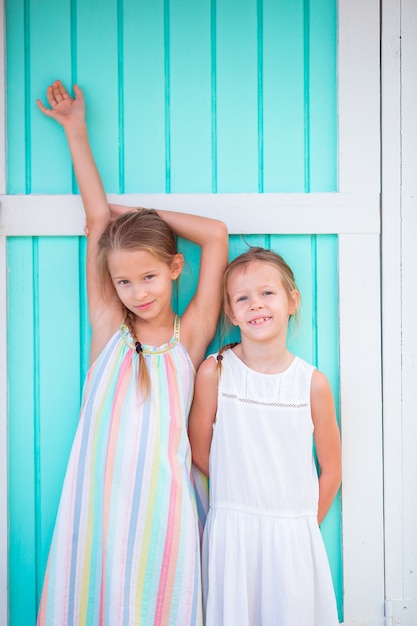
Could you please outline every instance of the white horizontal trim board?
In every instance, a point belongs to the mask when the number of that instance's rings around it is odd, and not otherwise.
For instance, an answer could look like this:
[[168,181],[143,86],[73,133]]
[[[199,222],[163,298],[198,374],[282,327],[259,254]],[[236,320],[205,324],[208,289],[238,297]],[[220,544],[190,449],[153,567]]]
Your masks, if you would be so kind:
[[[353,234],[357,233],[380,234],[380,198],[378,193],[335,193],[242,194],[108,194],[108,201],[134,207],[141,206],[193,213],[225,220],[231,234]],[[0,195],[0,235],[6,236],[57,235],[76,235],[83,234],[85,219],[80,195]]]

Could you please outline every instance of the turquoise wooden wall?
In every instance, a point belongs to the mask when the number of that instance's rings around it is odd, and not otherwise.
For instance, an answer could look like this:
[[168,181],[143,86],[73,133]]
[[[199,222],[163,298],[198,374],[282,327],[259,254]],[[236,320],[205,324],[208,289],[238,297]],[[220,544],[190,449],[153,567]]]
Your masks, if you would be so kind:
[[[337,190],[336,0],[53,0],[6,0],[7,88],[7,194],[63,194],[77,192],[63,131],[39,113],[35,101],[56,77],[69,86],[76,82],[84,89],[92,147],[108,193],[324,192]],[[85,243],[82,237],[13,237],[8,240],[9,383],[10,625],[19,626],[35,624],[37,607],[60,490],[78,414],[82,384],[88,363],[89,329],[86,312],[84,274]],[[246,241],[274,248],[288,260],[295,272],[303,298],[301,327],[290,339],[292,349],[324,371],[331,380],[337,404],[339,397],[338,358],[337,237],[309,235],[231,236],[231,258],[246,248]],[[343,614],[340,524],[340,503],[338,499],[322,527],[330,559],[341,619]],[[189,261],[176,298],[179,311],[184,308],[197,277],[198,251],[184,240],[181,245]]]

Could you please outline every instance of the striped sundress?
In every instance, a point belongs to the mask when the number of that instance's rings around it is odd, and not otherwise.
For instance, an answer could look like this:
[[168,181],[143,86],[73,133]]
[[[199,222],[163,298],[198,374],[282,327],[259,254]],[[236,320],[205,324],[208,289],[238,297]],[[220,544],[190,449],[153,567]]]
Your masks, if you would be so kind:
[[127,328],[123,324],[90,368],[85,381],[80,419],[68,465],[51,546],[38,616],[38,626],[145,626],[164,625],[193,626],[202,624],[199,539],[195,496],[191,475],[191,456],[187,432],[187,421],[192,397],[195,371],[188,354],[180,341],[180,320],[176,316],[173,336],[169,343],[158,347],[142,346],[152,389],[144,401],[138,383],[139,356]]

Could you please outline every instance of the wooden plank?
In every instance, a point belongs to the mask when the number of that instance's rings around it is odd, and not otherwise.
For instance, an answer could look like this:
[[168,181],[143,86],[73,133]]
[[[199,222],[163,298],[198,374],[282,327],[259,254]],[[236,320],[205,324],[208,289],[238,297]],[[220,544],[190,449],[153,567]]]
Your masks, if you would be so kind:
[[404,518],[403,464],[402,385],[402,352],[401,239],[401,63],[400,47],[401,43],[400,2],[385,0],[382,5],[382,78],[381,83],[383,104],[381,123],[382,133],[382,213],[384,224],[381,238],[382,244],[382,321],[383,377],[384,401],[383,405],[384,437],[385,543],[386,595],[387,599],[404,597],[404,566],[403,530]]
[[170,94],[170,126],[171,172],[170,191],[174,193],[179,192],[210,192],[212,188],[212,126],[211,77],[210,2],[171,2],[169,15],[170,43],[169,50],[165,50],[165,54],[169,56],[170,78],[169,90]]
[[[353,194],[326,193],[296,194],[240,194],[128,194],[122,195],[108,194],[109,201],[134,206],[154,207],[204,215],[225,220],[231,234],[254,233],[310,234],[365,233],[380,233],[379,196],[373,193]],[[85,221],[80,197],[76,195],[17,195],[13,196],[0,196],[0,235],[14,236],[19,235],[78,235],[83,233]]]
[[[8,590],[9,578],[8,569],[9,565],[8,544],[9,505],[8,500],[8,384],[7,361],[7,289],[6,238],[0,235],[0,302],[2,303],[0,311],[0,442],[0,497],[2,504],[0,512],[0,624],[9,624]],[[4,0],[0,0],[0,194],[6,194],[6,114],[5,103],[6,99],[5,84],[6,65],[5,60],[5,13]]]
[[404,470],[404,598],[409,598],[408,611],[404,611],[404,617],[411,612],[412,619],[417,622],[417,579],[415,575],[417,568],[417,504],[415,496],[415,478],[417,474],[417,458],[415,453],[417,445],[417,429],[415,393],[417,362],[417,283],[415,275],[417,260],[416,236],[417,230],[417,155],[416,151],[417,139],[417,123],[415,114],[417,105],[417,87],[415,79],[415,65],[417,57],[417,3],[412,0],[401,0],[401,60],[402,90],[401,94],[402,114],[402,240],[402,310],[403,322],[402,326],[403,352],[403,414],[404,442],[403,446]]
[[382,235],[382,260],[383,350],[385,498],[385,524],[387,613],[393,622],[412,623],[416,618],[417,584],[414,573],[417,568],[417,542],[415,534],[417,515],[415,492],[417,429],[415,417],[415,395],[417,336],[415,325],[417,302],[417,292],[415,280],[416,255],[415,234],[417,230],[416,209],[416,156],[417,126],[415,118],[417,95],[414,77],[415,69],[417,26],[417,7],[414,1],[402,0],[402,2],[387,1],[383,3],[382,38],[382,94],[384,103],[382,121],[383,154],[382,185],[383,196],[382,213],[384,224]]
[[56,513],[70,450],[79,418],[80,402],[83,380],[81,376],[81,345],[80,302],[82,295],[80,291],[80,276],[85,270],[79,268],[78,237],[53,238],[45,237],[38,240],[38,285],[36,303],[38,311],[38,331],[39,338],[35,357],[39,370],[37,394],[39,410],[39,458],[36,479],[39,484],[39,497],[36,503],[37,520],[42,520],[37,538],[38,544],[37,574],[39,581],[43,581],[45,567],[48,555]]
[[[8,587],[9,579],[8,568],[9,564],[8,545],[9,506],[8,499],[8,383],[7,360],[7,325],[6,306],[2,306],[0,317],[0,403],[0,496],[2,504],[0,512],[0,623],[8,625]],[[7,304],[7,274],[6,251],[6,238],[0,236],[0,302]]]
[[[263,118],[262,122],[263,160],[263,187],[266,192],[287,192],[304,191],[304,63],[303,0],[263,0],[263,64],[262,87]],[[277,62],[286,58],[291,49],[291,62]]]
[[123,81],[124,99],[123,105],[124,185],[124,191],[128,193],[140,191],[147,193],[164,192],[166,187],[166,142],[164,54],[164,0],[126,0],[124,4],[123,75],[118,78]]
[[13,532],[9,545],[9,616],[11,624],[32,624],[36,623],[37,603],[37,583],[36,574],[38,521],[36,517],[36,498],[39,494],[35,468],[37,447],[39,443],[38,432],[39,419],[37,385],[37,369],[35,357],[37,340],[36,323],[36,301],[33,277],[36,272],[36,252],[32,239],[18,238],[8,242],[8,262],[9,266],[8,281],[19,288],[9,290],[8,296],[10,309],[13,313],[13,323],[8,326],[8,368],[9,374],[8,405],[9,413],[14,418],[8,422],[8,442],[13,453],[9,457],[8,467],[9,477],[9,522]]
[[338,162],[339,166],[339,192],[379,192],[380,188],[380,39],[379,0],[338,0],[338,105],[339,137]]
[[[316,236],[315,240],[316,290],[316,299],[315,316],[312,322],[314,327],[316,344],[316,366],[328,377],[333,393],[337,415],[340,425],[340,396],[339,345],[339,300],[338,296],[339,270],[337,261],[338,257],[338,238],[334,236]],[[344,593],[340,593],[343,588],[343,549],[341,532],[342,524],[341,493],[339,492],[321,526],[321,530],[328,554],[335,589],[339,615],[340,620],[343,615]]]
[[[7,384],[7,350],[3,348],[0,352],[0,497],[3,504],[0,510],[0,624],[9,624],[8,588],[9,580],[9,558],[8,551],[9,539],[8,535],[9,515],[8,490],[8,442],[7,413],[8,409],[7,402],[8,393]],[[7,277],[6,254],[6,238],[0,236],[0,346],[7,346]],[[0,129],[6,129],[6,86],[5,79],[6,73],[5,42],[5,19],[4,0],[0,0]],[[0,131],[0,194],[6,194],[6,133]]]
[[13,102],[13,106],[8,106],[7,123],[1,130],[7,140],[8,147],[7,152],[7,185],[8,193],[29,193],[27,182],[26,157],[25,145],[26,141],[27,121],[25,107],[26,103],[25,94],[25,64],[26,60],[25,53],[26,48],[25,35],[25,0],[16,0],[12,5],[8,2],[4,12],[7,24],[7,41],[3,41],[9,51],[13,50],[13,54],[8,54],[7,65],[5,69],[5,73],[7,88],[7,100],[6,105]]
[[216,94],[217,158],[217,192],[233,192],[237,190],[247,192],[258,192],[258,78],[257,55],[257,24],[256,3],[251,0],[224,0],[217,2],[216,25]]
[[[30,192],[69,193],[73,191],[73,181],[69,153],[63,131],[57,123],[44,116],[37,108],[36,99],[40,98],[47,107],[46,88],[57,79],[61,79],[69,90],[72,86],[71,63],[72,52],[71,47],[71,3],[66,0],[54,0],[53,9],[40,12],[36,6],[36,0],[32,0],[25,5],[29,8],[29,23],[25,43],[30,55],[30,65],[27,61],[26,71],[29,75],[27,88],[21,95],[28,112],[25,140],[27,154],[28,182]],[[14,108],[15,98],[9,97],[10,107]],[[52,50],[59,50],[59,54],[51,54]],[[13,83],[13,78],[9,77],[8,84]],[[15,45],[12,49],[12,57],[15,52]]]
[[5,19],[4,0],[0,0],[0,129],[4,132],[0,132],[0,194],[6,194],[6,135],[5,131],[6,127],[6,88],[5,79],[6,71],[5,48]]
[[337,101],[337,61],[338,57],[337,48],[337,3],[333,0],[316,0],[309,3],[308,35],[306,61],[308,68],[308,128],[308,168],[306,184],[306,191],[325,192],[336,191],[338,182],[337,127],[338,114]]
[[[122,175],[119,154],[119,124],[123,99],[120,89],[123,85],[122,79],[123,58],[120,58],[119,47],[120,29],[118,7],[119,3],[109,0],[101,0],[99,7],[99,20],[97,16],[97,0],[84,0],[77,3],[77,22],[73,26],[76,30],[76,80],[83,89],[86,101],[86,115],[91,145],[105,188],[116,193],[120,192]],[[42,16],[43,10],[38,13]]]

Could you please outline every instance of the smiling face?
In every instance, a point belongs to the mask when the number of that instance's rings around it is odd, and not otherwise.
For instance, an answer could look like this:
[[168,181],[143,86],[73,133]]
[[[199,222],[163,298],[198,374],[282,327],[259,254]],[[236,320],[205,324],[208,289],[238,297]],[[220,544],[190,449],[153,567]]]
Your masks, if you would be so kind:
[[286,338],[289,318],[296,311],[299,301],[299,293],[295,290],[291,291],[285,287],[281,274],[278,268],[266,262],[254,261],[244,266],[238,267],[229,275],[227,287],[228,301],[226,308],[226,312],[232,323],[240,328],[242,335],[258,340],[267,340],[279,337]]
[[171,303],[172,281],[178,277],[182,269],[182,256],[177,254],[170,265],[147,250],[127,250],[121,249],[110,251],[108,255],[108,268],[113,284],[122,303],[139,318],[148,321],[162,322],[164,316],[172,312]]

